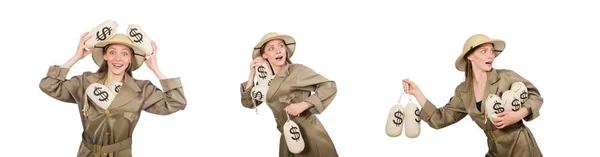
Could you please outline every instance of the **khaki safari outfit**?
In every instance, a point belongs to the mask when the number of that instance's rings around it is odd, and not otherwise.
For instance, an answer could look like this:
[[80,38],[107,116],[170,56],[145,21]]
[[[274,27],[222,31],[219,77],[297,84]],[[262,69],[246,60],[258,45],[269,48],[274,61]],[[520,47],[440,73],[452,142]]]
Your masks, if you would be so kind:
[[[303,112],[298,116],[289,116],[291,120],[298,124],[304,138],[305,148],[300,154],[292,154],[288,149],[283,134],[280,139],[279,157],[334,157],[338,156],[332,140],[319,120],[315,115],[323,112],[333,100],[336,94],[337,90],[335,82],[324,77],[306,66],[299,64],[292,64],[288,62],[274,77],[268,90],[266,97],[266,103],[272,110],[277,127],[280,133],[283,133],[282,129],[287,119],[287,112],[283,109],[288,105],[305,101],[314,105]],[[290,36],[273,33],[267,33],[257,45],[253,53],[253,59],[261,55],[260,50],[264,43],[274,39],[279,39],[284,41],[288,50],[288,61],[293,54],[295,47],[295,40]],[[257,105],[263,103],[255,100],[251,97],[250,86],[247,91],[246,82],[243,82],[240,88],[242,105],[247,108],[253,108]]]
[[[42,91],[48,95],[60,101],[77,104],[80,111],[80,116],[83,127],[82,139],[77,156],[80,157],[105,156],[114,157],[132,157],[131,150],[132,138],[133,132],[143,110],[154,114],[167,115],[185,109],[187,102],[183,90],[180,79],[176,78],[165,79],[160,81],[163,91],[147,80],[137,80],[125,72],[120,90],[107,109],[102,108],[94,104],[86,94],[86,89],[90,84],[95,83],[104,84],[106,72],[100,73],[85,72],[81,75],[74,76],[70,79],[66,79],[69,69],[58,66],[50,66],[46,76],[40,82],[39,86]],[[137,69],[142,65],[144,54],[139,47],[131,42],[127,36],[121,34],[117,34],[109,40],[97,43],[92,55],[96,63],[99,65],[103,62],[102,54],[102,50],[107,44],[116,43],[125,44],[133,49],[136,57],[132,62],[132,68]]]
[[[468,115],[483,131],[483,135],[488,136],[487,141],[489,150],[486,156],[515,157],[538,157],[542,156],[541,152],[529,128],[521,121],[501,129],[497,129],[489,119],[484,115],[483,108],[478,109],[473,89],[469,89],[464,81],[456,87],[454,95],[444,107],[436,108],[428,99],[422,109],[420,117],[429,124],[432,128],[439,129],[455,123],[462,119]],[[543,103],[543,99],[535,86],[529,81],[511,70],[497,69],[493,69],[487,73],[488,77],[486,83],[483,97],[481,102],[486,102],[487,96],[489,94],[501,95],[501,92],[509,89],[512,83],[517,82],[523,82],[529,93],[528,100],[522,105],[531,113],[523,120],[530,121],[539,116],[539,111]],[[463,58],[466,53],[480,45],[486,43],[493,43],[497,56],[505,47],[504,41],[500,40],[491,39],[481,34],[477,34],[470,37],[467,41],[464,46],[463,52],[456,61],[456,68],[460,71],[465,71],[466,62]]]

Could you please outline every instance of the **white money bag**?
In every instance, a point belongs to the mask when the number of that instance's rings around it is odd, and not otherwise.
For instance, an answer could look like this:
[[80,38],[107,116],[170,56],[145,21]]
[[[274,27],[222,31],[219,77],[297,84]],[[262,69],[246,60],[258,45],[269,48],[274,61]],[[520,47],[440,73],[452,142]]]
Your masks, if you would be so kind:
[[405,112],[405,121],[406,119],[405,126],[405,133],[407,137],[411,138],[415,138],[419,136],[420,132],[420,124],[421,120],[420,115],[420,110],[417,106],[413,101],[408,101],[410,102],[406,105]]
[[403,106],[399,103],[391,107],[389,112],[386,124],[386,134],[391,137],[396,137],[401,135],[404,123],[405,116],[404,115],[405,110]]
[[106,110],[110,105],[116,96],[116,94],[108,87],[102,84],[97,83],[93,83],[87,87],[86,92],[87,97],[98,106]]
[[511,90],[507,90],[507,91],[502,92],[502,98],[501,96],[502,103],[504,106],[505,110],[514,111],[512,112],[518,111],[521,107],[521,102],[519,97],[516,93]]
[[497,114],[504,112],[505,109],[501,102],[502,102],[500,97],[494,94],[489,94],[487,97],[485,104],[484,112],[488,118],[497,118]]
[[[130,39],[133,43],[137,44],[142,48],[144,49],[144,53],[154,53],[151,45],[151,41],[152,41],[146,33],[142,30],[141,26],[140,26],[136,24],[130,24],[126,30],[127,34],[126,34]],[[151,54],[144,54],[147,55],[153,55]]]
[[522,106],[528,98],[529,94],[527,88],[523,82],[515,82],[511,85],[510,90],[512,91],[519,96],[520,101]]
[[253,99],[264,102],[266,99],[266,97],[270,83],[274,76],[273,72],[270,67],[270,65],[268,61],[264,61],[262,65],[254,67],[256,71],[255,76],[255,81],[254,86],[251,91],[251,95]]
[[303,139],[302,134],[298,125],[290,119],[288,114],[286,113],[288,119],[287,120],[283,127],[283,132],[286,143],[288,148],[291,153],[297,154],[303,151],[305,146],[304,140]]
[[93,46],[99,42],[107,40],[114,36],[116,34],[116,30],[118,26],[118,23],[114,21],[110,20],[107,20],[102,23],[98,25],[94,28],[91,30],[89,34],[93,36],[83,44],[87,46]]
[[396,105],[392,106],[388,114],[388,116],[386,124],[386,134],[391,137],[396,137],[401,135],[403,127],[406,122],[406,111],[403,105],[401,104],[402,96],[406,95],[410,98],[408,94],[402,93]]

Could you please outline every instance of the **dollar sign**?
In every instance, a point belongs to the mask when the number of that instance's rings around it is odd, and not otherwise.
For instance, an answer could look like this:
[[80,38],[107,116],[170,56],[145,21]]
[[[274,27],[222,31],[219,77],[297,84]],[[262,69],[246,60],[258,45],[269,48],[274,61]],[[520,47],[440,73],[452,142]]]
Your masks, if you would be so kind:
[[255,99],[260,100],[261,100],[263,96],[262,92],[258,91],[259,92],[253,91],[253,93],[252,94]]
[[111,27],[105,27],[101,30],[102,32],[102,34],[100,34],[100,31],[97,31],[96,36],[97,36],[96,40],[99,41],[107,40],[106,39],[108,35],[111,35],[111,31],[112,31]]
[[416,122],[420,122],[421,121],[420,114],[420,110],[417,108],[414,113],[415,113],[416,117],[415,120]]
[[101,91],[101,89],[100,91],[101,87],[95,87],[94,91],[94,95],[102,97],[98,100],[101,101],[105,101],[105,103],[108,99],[108,93],[105,91]]
[[260,68],[259,66],[257,70],[259,73],[259,78],[264,79],[267,77],[267,71],[266,73],[265,68],[264,66],[260,66]]
[[527,99],[528,97],[528,93],[525,91],[524,91],[520,94],[520,98],[523,100]]
[[143,42],[143,36],[142,34],[137,32],[138,29],[136,28],[132,28],[130,31],[129,35],[131,36],[129,37],[134,37],[137,39],[134,39],[134,42],[138,43]]
[[502,113],[504,110],[504,109],[501,105],[501,103],[496,101],[494,104],[493,109],[494,109],[496,114]]
[[118,93],[120,91],[121,85],[117,85],[115,88],[115,91]]
[[290,137],[294,140],[299,141],[300,135],[301,134],[297,131],[298,129],[298,128],[294,126],[292,126],[289,131],[292,135],[293,133],[293,137]]
[[395,112],[394,115],[397,119],[394,119],[393,122],[398,127],[402,124],[403,120],[403,113],[399,110]]
[[511,105],[513,106],[512,111],[518,111],[520,108],[521,104],[519,100],[517,99],[515,99],[513,100]]

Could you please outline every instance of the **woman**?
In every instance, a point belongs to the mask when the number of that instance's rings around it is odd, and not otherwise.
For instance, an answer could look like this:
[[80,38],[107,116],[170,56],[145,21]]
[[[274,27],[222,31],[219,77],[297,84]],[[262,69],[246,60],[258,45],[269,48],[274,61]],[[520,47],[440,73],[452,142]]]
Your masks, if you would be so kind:
[[[47,76],[42,79],[39,86],[42,91],[55,99],[66,102],[78,104],[84,129],[79,150],[77,157],[103,156],[108,157],[127,157],[132,156],[131,152],[132,134],[141,114],[141,110],[160,115],[167,115],[184,109],[187,103],[179,78],[173,78],[167,79],[158,68],[156,58],[156,45],[152,42],[152,52],[149,59],[145,60],[145,56],[151,52],[144,52],[125,35],[117,34],[108,40],[97,43],[94,48],[83,45],[90,37],[88,31],[82,35],[75,55],[61,66],[51,66],[47,72]],[[84,58],[91,53],[93,59],[100,67],[97,73],[85,72],[70,79],[65,78],[72,65]],[[132,77],[132,72],[140,67],[144,61],[159,79],[164,92],[159,89],[147,80],[137,80]],[[116,90],[103,91],[102,85],[108,86],[117,83]],[[109,98],[111,91],[115,92],[113,100]],[[103,102],[108,102],[109,107],[102,106]],[[87,92],[89,88],[92,88],[91,92]]]
[[[279,156],[282,157],[304,156],[309,157],[333,157],[338,156],[333,143],[323,126],[315,115],[322,113],[335,97],[337,90],[336,83],[316,73],[312,69],[300,64],[292,64],[290,59],[294,52],[295,46],[295,40],[290,36],[271,32],[264,35],[255,47],[252,54],[252,61],[250,65],[250,74],[247,82],[241,83],[241,100],[243,107],[252,108],[263,103],[253,99],[251,96],[255,73],[255,66],[260,66],[263,62],[268,61],[275,75],[271,82],[266,97],[266,103],[271,109],[274,115],[278,130],[283,133],[283,127],[289,114],[290,119],[299,125],[305,144],[304,150],[298,154],[294,154],[289,151],[285,142],[284,135],[282,134],[280,140]],[[311,95],[311,91],[316,93]]]
[[[421,105],[422,109],[420,117],[429,124],[432,128],[439,129],[455,123],[468,115],[472,118],[475,122],[484,132],[488,139],[487,141],[489,150],[486,156],[523,156],[533,157],[542,155],[532,134],[528,128],[523,124],[522,119],[526,121],[530,121],[538,117],[543,100],[535,86],[530,82],[516,73],[510,70],[493,69],[492,64],[494,60],[505,48],[505,42],[501,40],[491,39],[482,34],[477,34],[472,36],[465,42],[462,53],[456,60],[455,65],[458,70],[465,72],[465,81],[458,85],[455,90],[455,94],[444,107],[436,108],[424,95],[418,86],[413,82],[407,79],[403,80],[404,88],[411,94],[415,96]],[[528,100],[524,103],[522,108],[514,112],[503,112],[497,115],[498,118],[493,119],[492,123],[486,122],[487,118],[482,110],[481,103],[486,101],[486,96],[489,94],[501,95],[501,92],[508,90],[513,82],[523,82],[527,88],[529,95]]]

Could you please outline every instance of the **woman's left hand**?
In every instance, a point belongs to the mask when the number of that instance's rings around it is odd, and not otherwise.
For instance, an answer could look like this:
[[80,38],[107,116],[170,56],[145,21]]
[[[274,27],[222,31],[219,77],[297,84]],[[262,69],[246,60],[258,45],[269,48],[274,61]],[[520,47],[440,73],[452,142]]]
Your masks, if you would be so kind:
[[145,59],[144,63],[145,62],[147,66],[147,67],[153,71],[158,71],[157,61],[156,57],[157,53],[157,48],[154,41],[151,41],[151,44],[152,48],[151,52],[144,52],[147,54],[151,54],[149,59]]
[[497,114],[498,118],[494,119],[492,121],[496,128],[501,129],[511,125],[515,123],[520,121],[529,114],[529,112],[526,108],[522,108],[516,112],[508,111]]
[[296,116],[303,112],[307,109],[313,106],[313,105],[307,102],[301,102],[299,103],[295,103],[288,106],[284,108],[284,109],[287,113],[291,115]]

